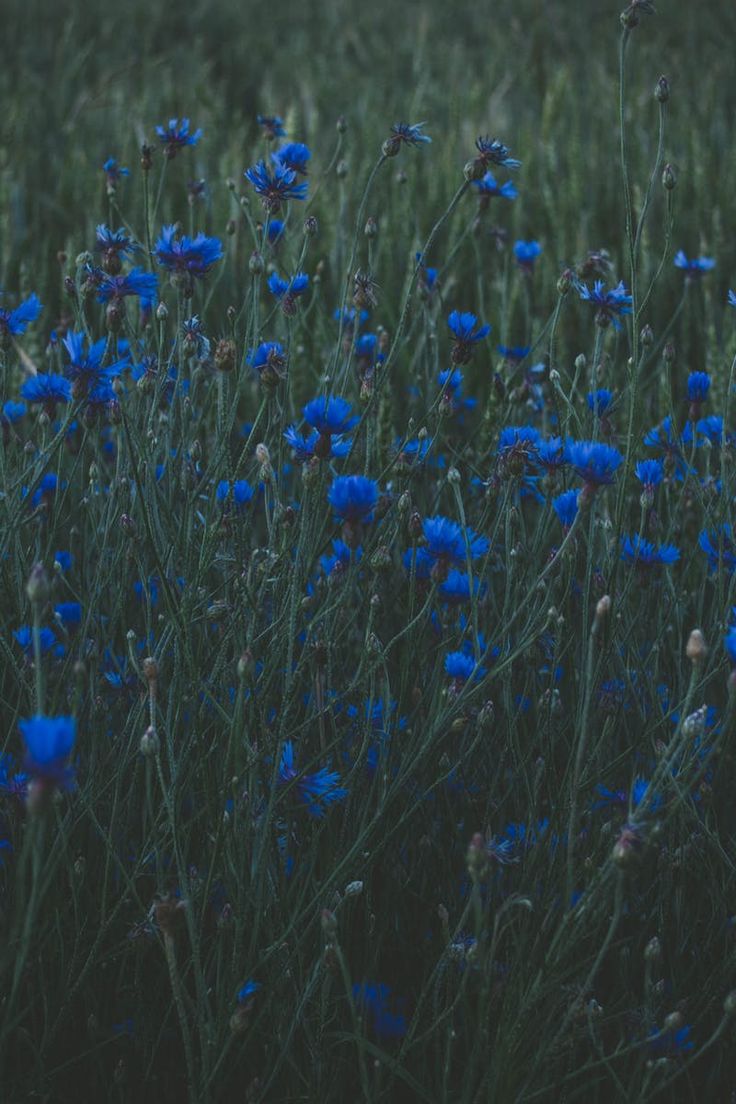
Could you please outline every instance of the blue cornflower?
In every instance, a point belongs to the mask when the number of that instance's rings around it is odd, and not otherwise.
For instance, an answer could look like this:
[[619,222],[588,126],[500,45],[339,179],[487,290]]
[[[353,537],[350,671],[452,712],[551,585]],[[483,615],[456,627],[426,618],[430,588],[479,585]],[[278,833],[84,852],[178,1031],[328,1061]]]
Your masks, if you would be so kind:
[[541,435],[535,427],[529,425],[525,426],[506,426],[501,431],[497,448],[497,452],[504,472],[514,476],[522,475],[528,462],[536,460],[538,448],[541,442]]
[[124,258],[141,249],[139,244],[130,236],[124,227],[114,231],[104,224],[97,224],[96,229],[96,241],[95,246],[96,250],[103,253],[107,257]]
[[456,338],[451,353],[452,364],[465,364],[469,362],[472,356],[473,346],[482,340],[490,333],[491,327],[487,324],[478,325],[476,316],[472,313],[453,310],[448,317],[447,322],[448,326]]
[[332,541],[333,555],[323,554],[320,558],[320,565],[322,570],[327,577],[347,570],[351,562],[351,558],[354,557],[356,561],[361,558],[362,552],[359,548],[353,550],[341,540],[337,539]]
[[709,531],[704,529],[699,536],[699,544],[702,551],[706,554],[710,571],[714,572],[722,568],[726,568],[731,575],[736,569],[736,544],[733,539],[731,525],[725,522],[719,529]]
[[128,168],[119,166],[117,161],[113,156],[106,160],[102,167],[105,174],[108,191],[114,193],[115,188],[122,177],[130,175],[130,171]]
[[279,767],[279,783],[286,784],[296,781],[296,788],[300,800],[306,807],[309,815],[318,819],[322,819],[330,806],[345,799],[348,791],[339,784],[341,780],[338,772],[322,768],[314,773],[300,774],[295,765],[294,749],[292,741],[286,741],[283,747]]
[[732,290],[728,290],[728,304],[736,308],[736,293]]
[[692,1029],[690,1025],[684,1025],[677,1028],[665,1029],[660,1031],[655,1027],[651,1027],[648,1043],[651,1054],[662,1057],[670,1057],[679,1055],[694,1048],[694,1041],[690,1038]]
[[731,661],[732,665],[736,667],[736,626],[732,625],[729,629],[725,638],[724,639],[724,645]]
[[[710,376],[707,372],[698,371],[689,373],[687,390],[689,402],[697,408],[706,400],[711,382]],[[697,412],[694,417],[698,416]]]
[[278,211],[283,203],[289,200],[305,200],[307,193],[307,183],[297,183],[297,173],[278,162],[274,165],[273,174],[262,159],[254,166],[246,170],[244,174],[260,196],[264,208],[269,214]]
[[478,151],[478,160],[484,168],[491,164],[500,165],[509,169],[519,167],[521,162],[510,157],[510,150],[500,141],[487,136],[478,138],[475,144]]
[[493,197],[499,197],[513,200],[518,197],[518,192],[512,181],[507,181],[499,186],[495,178],[491,172],[486,172],[482,179],[473,182],[474,186],[478,192],[481,201],[487,201]]
[[324,459],[342,458],[348,454],[353,440],[349,438],[345,440],[339,435],[335,436],[323,435],[314,430],[306,436],[302,434],[292,425],[285,430],[283,435],[289,445],[295,452],[298,460],[305,462],[315,456]]
[[119,301],[126,297],[138,296],[142,304],[156,299],[158,285],[158,279],[156,274],[146,272],[139,268],[135,268],[125,275],[104,275],[99,282],[97,298],[98,302],[107,303],[114,301]]
[[43,308],[37,294],[33,293],[12,312],[0,307],[0,341],[5,338],[25,333],[27,326],[38,318]]
[[421,132],[426,123],[408,124],[404,122],[391,125],[391,136],[387,141],[386,146],[390,147],[387,153],[394,153],[398,151],[402,143],[412,146],[418,146],[432,142],[431,137]]
[[483,556],[488,552],[490,545],[486,537],[477,535],[471,528],[463,529],[457,522],[442,516],[429,517],[423,520],[423,534],[426,541],[426,550],[433,560],[449,566],[449,563],[466,564],[468,553],[473,560]]
[[613,394],[610,390],[601,388],[587,394],[587,404],[591,412],[598,417],[604,417],[610,409],[613,403]]
[[27,409],[25,403],[8,400],[3,404],[2,411],[3,418],[10,424],[14,424],[19,421],[25,416]]
[[637,478],[647,491],[653,491],[656,487],[660,485],[664,477],[664,470],[662,464],[656,460],[646,460],[637,462],[635,469],[635,474]]
[[54,416],[56,404],[61,402],[66,403],[71,399],[71,384],[65,377],[52,373],[47,374],[38,374],[28,379],[22,386],[20,391],[22,398],[29,402],[42,404],[51,417]]
[[373,1032],[377,1037],[382,1039],[401,1038],[406,1034],[407,1026],[405,1015],[405,998],[391,996],[391,988],[384,984],[366,981],[359,984],[354,984],[352,991],[353,999],[357,1007],[370,1013]]
[[500,343],[497,347],[497,351],[502,355],[505,360],[515,364],[521,363],[528,355],[531,350],[530,346],[507,346]]
[[279,342],[263,342],[255,349],[250,351],[246,358],[246,363],[258,372],[261,379],[267,385],[273,385],[285,377],[285,372],[287,360],[287,353]]
[[423,463],[426,458],[432,443],[429,437],[422,439],[417,438],[411,439],[404,439],[399,437],[395,439],[393,447],[398,460],[402,465],[410,466]]
[[631,313],[633,301],[622,280],[615,288],[604,292],[605,282],[596,279],[592,292],[586,284],[578,283],[577,288],[581,300],[592,303],[596,308],[596,323],[603,328],[612,322],[616,330],[621,329],[620,316]]
[[578,511],[578,491],[573,489],[562,493],[555,498],[552,502],[553,507],[558,518],[564,529],[568,530],[574,522]]
[[249,979],[239,990],[235,997],[238,1004],[243,1004],[249,1000],[252,996],[261,989],[261,984]]
[[[30,626],[24,625],[13,632],[13,637],[20,648],[30,657],[33,655],[33,631]],[[57,651],[58,644],[56,636],[50,628],[44,626],[39,633],[39,641],[42,654],[54,651],[55,654],[59,654]],[[61,654],[65,651],[61,645]]]
[[66,627],[81,624],[82,610],[81,604],[77,602],[65,602],[54,605],[54,611],[55,617],[61,621]]
[[90,345],[86,354],[84,348],[86,340],[84,333],[69,331],[63,339],[63,344],[69,357],[70,362],[65,368],[66,377],[74,382],[74,396],[80,398],[89,396],[91,391],[110,381],[121,373],[128,365],[130,360],[126,357],[106,367],[101,366],[107,345],[105,337]]
[[296,312],[298,298],[307,292],[309,283],[309,276],[303,273],[298,273],[289,279],[284,280],[274,271],[268,279],[268,288],[275,298],[279,301],[284,314],[292,317]]
[[24,741],[26,750],[24,766],[32,777],[40,782],[51,786],[58,785],[64,788],[70,788],[73,783],[73,770],[66,764],[76,739],[76,720],[72,717],[46,717],[42,715],[37,715],[30,719],[19,721],[19,728]]
[[335,477],[328,493],[328,500],[335,513],[342,520],[352,524],[371,520],[373,511],[378,498],[378,487],[375,481],[363,476],[355,475]]
[[225,480],[218,482],[216,489],[216,498],[217,502],[224,505],[232,500],[237,510],[241,509],[251,501],[255,493],[248,481],[243,479],[234,481],[231,486],[229,481]]
[[56,550],[54,557],[55,564],[58,563],[62,571],[66,571],[70,569],[73,561],[71,553],[63,550]]
[[281,238],[283,234],[285,226],[285,221],[274,218],[269,220],[267,231],[267,239],[270,245],[275,245]]
[[663,453],[677,457],[681,455],[682,447],[687,439],[678,435],[670,416],[666,416],[661,423],[648,430],[643,439],[646,446],[660,449]]
[[437,281],[439,270],[433,267],[427,266],[423,259],[421,252],[415,253],[415,261],[419,267],[419,274],[421,289],[425,295],[430,295],[438,286]]
[[535,462],[548,471],[556,470],[564,466],[566,462],[565,451],[562,439],[558,437],[551,437],[551,438],[539,440],[536,446],[536,453],[534,457]]
[[325,435],[344,434],[353,428],[360,421],[358,416],[350,416],[351,404],[341,397],[337,396],[329,398],[316,398],[307,403],[303,409],[304,420],[321,434]]
[[203,278],[215,263],[223,257],[222,242],[217,238],[208,236],[200,232],[194,239],[184,234],[176,241],[177,225],[169,225],[162,228],[161,234],[154,247],[154,254],[158,262],[172,274],[187,275],[197,278]]
[[311,157],[311,152],[305,144],[297,142],[290,142],[271,154],[271,160],[284,166],[295,173],[306,176],[308,172],[307,163]]
[[[469,601],[471,597],[470,579],[467,573],[454,568],[448,572],[447,576],[439,587],[439,593],[442,600],[451,604],[458,604]],[[473,579],[473,594],[477,594],[480,586],[478,579]]]
[[286,132],[284,127],[282,118],[277,115],[271,116],[258,114],[256,118],[258,125],[262,127],[265,136],[268,140],[272,140],[278,137],[286,137]]
[[569,440],[566,445],[566,453],[568,461],[589,488],[594,488],[598,486],[613,483],[614,479],[614,474],[623,461],[623,457],[617,449],[602,443],[593,441],[577,441]]
[[514,245],[514,252],[517,263],[524,269],[531,271],[537,258],[541,255],[543,248],[539,242],[534,240],[529,241],[517,240]]
[[472,676],[476,666],[476,662],[474,657],[462,651],[456,651],[447,654],[444,663],[444,667],[445,673],[458,683],[465,682]]
[[370,364],[375,363],[378,346],[378,338],[376,334],[372,333],[366,333],[359,336],[355,342],[355,352],[356,358],[360,361],[366,361]]
[[621,538],[622,542],[621,559],[627,562],[635,563],[638,568],[645,568],[669,566],[677,561],[680,557],[680,551],[675,546],[669,545],[656,546],[651,542],[641,539],[637,533],[632,536],[625,535]]
[[679,250],[674,259],[674,265],[682,270],[687,279],[693,279],[698,278],[710,271],[715,267],[716,263],[715,259],[703,256],[689,260],[683,250]]
[[201,129],[197,129],[194,133],[190,133],[190,122],[188,118],[183,118],[180,122],[177,118],[169,119],[168,126],[156,126],[156,132],[165,154],[168,159],[173,159],[179,151],[188,146],[193,146],[198,143],[202,135]]

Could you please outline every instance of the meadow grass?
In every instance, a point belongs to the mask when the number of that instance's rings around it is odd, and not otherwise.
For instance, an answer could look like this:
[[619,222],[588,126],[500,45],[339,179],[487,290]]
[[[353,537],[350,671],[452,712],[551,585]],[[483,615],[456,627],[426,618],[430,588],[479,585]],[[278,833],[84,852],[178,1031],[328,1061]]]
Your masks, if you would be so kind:
[[194,2],[185,9],[7,1],[0,86],[0,656],[0,1077],[3,1101],[432,1101],[729,1101],[734,1081],[734,728],[736,651],[733,514],[736,330],[733,123],[736,86],[728,59],[736,28],[733,6],[580,5],[517,3],[280,7]]

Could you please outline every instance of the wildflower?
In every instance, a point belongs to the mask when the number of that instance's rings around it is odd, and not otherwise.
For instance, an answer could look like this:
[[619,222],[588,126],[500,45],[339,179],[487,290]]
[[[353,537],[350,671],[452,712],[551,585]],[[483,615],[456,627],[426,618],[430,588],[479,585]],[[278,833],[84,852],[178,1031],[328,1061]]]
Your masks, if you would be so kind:
[[565,531],[569,530],[573,524],[578,511],[578,491],[573,489],[562,493],[552,500],[552,504],[556,514]]
[[255,493],[248,481],[243,479],[234,481],[231,486],[229,481],[225,480],[218,483],[216,489],[216,501],[224,506],[231,499],[235,506],[236,510],[240,510],[251,501]]
[[10,311],[0,307],[0,345],[11,336],[15,336],[25,333],[29,323],[34,322],[39,316],[43,308],[37,294],[33,293],[14,310]]
[[109,273],[114,274],[120,271],[122,260],[140,249],[138,243],[133,240],[124,228],[113,231],[104,224],[97,224],[95,249],[103,254],[103,268]]
[[703,530],[699,536],[699,544],[701,549],[707,557],[709,569],[712,573],[725,567],[731,575],[736,569],[736,544],[733,539],[731,525],[725,522],[719,529],[713,531]]
[[477,161],[481,164],[485,171],[490,164],[500,165],[509,169],[519,167],[521,162],[510,157],[510,150],[500,141],[487,136],[478,138],[475,144],[478,151]]
[[422,133],[422,128],[427,124],[423,122],[415,124],[399,123],[392,125],[390,137],[383,143],[383,154],[387,157],[396,156],[399,152],[402,144],[415,147],[430,143],[432,138]]
[[274,218],[269,220],[267,230],[267,239],[270,245],[275,245],[281,238],[284,232],[285,224],[283,220]]
[[729,290],[728,295],[728,301],[729,305],[736,307],[736,294],[733,290]]
[[127,176],[131,173],[129,169],[118,165],[117,160],[113,157],[109,157],[103,165],[102,168],[105,175],[108,194],[113,195],[117,185],[123,177]]
[[370,1014],[372,1030],[379,1039],[401,1038],[406,1034],[407,1026],[404,1010],[405,1006],[405,998],[392,996],[391,988],[385,984],[365,981],[359,984],[354,984],[352,990],[353,999],[357,1007],[364,1010]]
[[370,521],[378,496],[378,488],[376,482],[364,476],[355,475],[335,477],[328,493],[328,500],[336,515],[344,521],[353,524],[365,521]]
[[587,395],[587,404],[591,412],[596,416],[600,418],[604,417],[610,409],[613,403],[613,395],[611,391],[607,389],[599,389]]
[[512,476],[522,476],[529,462],[536,460],[541,439],[539,432],[534,426],[505,426],[500,433],[497,451],[503,472]]
[[674,259],[674,265],[681,270],[682,270],[687,280],[697,279],[714,268],[716,264],[715,259],[703,256],[689,260],[683,250],[679,250]]
[[21,387],[21,396],[30,403],[41,403],[49,417],[53,419],[57,403],[67,403],[71,397],[71,386],[68,380],[64,377],[54,373],[38,374],[28,379]]
[[249,1000],[253,995],[261,989],[261,985],[253,980],[248,980],[239,990],[235,997],[238,1004],[243,1004]]
[[6,420],[11,425],[16,423],[24,417],[27,411],[25,403],[8,400],[3,404],[2,411],[2,419]]
[[279,342],[262,342],[255,350],[251,350],[246,359],[246,363],[258,372],[262,382],[267,386],[275,386],[281,379],[285,378],[286,372],[287,354]]
[[138,296],[141,302],[155,299],[157,293],[158,281],[156,274],[146,272],[139,268],[135,268],[125,275],[104,275],[97,285],[97,301],[103,303],[111,303],[118,302],[126,297]]
[[297,299],[307,292],[310,278],[306,274],[298,273],[290,279],[284,280],[274,271],[268,279],[268,287],[273,296],[278,300],[285,315],[290,316],[296,314]]
[[424,297],[427,298],[438,288],[438,269],[426,265],[421,253],[417,252],[415,255],[415,260],[419,268],[420,289]]
[[319,819],[323,818],[331,805],[345,800],[348,791],[339,784],[341,780],[338,772],[323,768],[313,773],[300,774],[295,765],[294,749],[292,741],[286,741],[283,747],[279,765],[279,783],[286,784],[296,781],[296,789],[301,803],[305,805],[310,816]]
[[549,472],[556,470],[564,466],[566,462],[565,451],[562,439],[558,437],[551,437],[551,438],[539,440],[536,446],[536,454],[534,457],[535,462]]
[[311,157],[311,152],[305,144],[297,142],[290,142],[271,154],[271,160],[275,163],[283,165],[288,169],[300,175],[307,176],[307,163]]
[[677,561],[680,557],[679,549],[671,545],[664,545],[656,546],[651,542],[641,539],[637,533],[632,537],[625,534],[622,538],[622,548],[621,559],[627,562],[633,563],[640,569],[669,566]]
[[323,572],[327,577],[338,575],[347,570],[353,557],[357,562],[363,554],[360,548],[352,549],[340,539],[332,541],[333,555],[320,555],[320,565]]
[[529,241],[517,240],[514,245],[514,252],[516,260],[520,267],[528,272],[532,272],[536,260],[542,253],[543,249],[539,242],[533,240]]
[[499,343],[497,350],[503,357],[507,361],[513,364],[519,364],[526,358],[531,350],[530,346],[507,346]]
[[594,490],[599,486],[614,483],[614,474],[623,461],[623,457],[617,449],[602,443],[591,441],[571,441],[567,441],[566,450],[567,460],[590,489]]
[[729,629],[724,640],[724,645],[733,666],[736,667],[736,626],[732,625]]
[[258,114],[256,118],[257,124],[263,128],[264,136],[267,140],[273,140],[277,137],[286,137],[286,132],[283,125],[283,119],[279,115],[270,116]]
[[476,662],[474,657],[461,651],[457,651],[446,654],[444,666],[445,673],[453,679],[456,685],[466,682],[473,674],[476,668]]
[[73,717],[46,717],[42,715],[37,715],[28,720],[20,720],[19,726],[26,750],[24,766],[33,779],[52,789],[55,785],[68,790],[73,784],[74,771],[66,764],[76,738],[76,722]]
[[[443,601],[456,605],[470,600],[471,596],[470,578],[468,574],[453,567],[448,573],[446,577],[439,587],[439,593]],[[472,594],[478,594],[480,586],[479,581],[474,578]]]
[[283,203],[289,200],[305,200],[307,192],[307,183],[297,183],[297,173],[280,162],[275,163],[272,174],[263,159],[254,166],[246,170],[244,174],[260,196],[264,208],[269,214],[278,211]]
[[486,172],[481,179],[473,181],[473,185],[478,193],[481,204],[487,204],[490,199],[494,197],[498,197],[513,200],[518,197],[518,192],[515,186],[511,180],[505,182],[500,186],[491,172]]
[[581,283],[577,285],[580,299],[591,303],[596,307],[596,322],[602,329],[612,322],[616,330],[621,329],[620,316],[632,313],[632,297],[627,291],[622,280],[615,288],[604,292],[605,283],[597,279],[592,290],[585,284]]
[[[64,654],[64,646],[59,644],[53,631],[46,626],[39,630],[39,644],[42,655],[52,652],[58,657]],[[32,657],[34,649],[33,631],[30,626],[24,625],[13,632],[13,637],[18,645],[28,657]]]
[[107,367],[103,367],[103,361],[108,342],[103,338],[92,344],[85,354],[84,347],[86,340],[85,335],[72,330],[67,333],[62,342],[69,357],[69,363],[65,368],[65,374],[73,383],[73,394],[75,398],[89,397],[96,389],[119,375],[130,364],[127,356],[111,364]]
[[705,372],[696,371],[689,374],[687,392],[688,390],[688,399],[690,404],[689,415],[690,420],[697,420],[700,416],[701,408],[707,397],[711,382],[709,374]]
[[461,312],[454,309],[448,317],[447,322],[448,326],[456,338],[451,353],[452,364],[467,364],[472,357],[473,345],[481,341],[490,333],[491,327],[487,324],[478,325],[476,316],[470,312]]
[[207,236],[201,232],[194,238],[184,235],[176,239],[177,225],[169,225],[162,228],[161,234],[154,247],[154,254],[158,262],[173,275],[201,278],[207,274],[211,268],[223,255],[222,242],[217,238]]
[[156,132],[167,159],[172,160],[180,150],[188,146],[193,146],[197,144],[202,135],[201,129],[197,129],[194,133],[190,133],[190,122],[188,118],[183,118],[180,123],[178,119],[174,118],[169,120],[167,127],[161,126],[156,126]]
[[656,460],[645,460],[637,462],[635,469],[635,473],[636,477],[643,486],[645,491],[653,493],[654,489],[661,484],[664,477],[664,470],[662,464]]
[[285,430],[283,435],[289,445],[295,452],[297,457],[300,461],[305,462],[316,456],[323,459],[327,458],[331,459],[344,457],[349,453],[352,443],[351,439],[343,440],[341,436],[323,436],[314,429],[307,437],[297,431],[296,427],[292,425]]
[[306,422],[322,434],[327,436],[346,433],[355,426],[359,420],[357,416],[350,417],[351,405],[343,398],[337,396],[330,398],[318,398],[310,401],[303,409],[303,415]]

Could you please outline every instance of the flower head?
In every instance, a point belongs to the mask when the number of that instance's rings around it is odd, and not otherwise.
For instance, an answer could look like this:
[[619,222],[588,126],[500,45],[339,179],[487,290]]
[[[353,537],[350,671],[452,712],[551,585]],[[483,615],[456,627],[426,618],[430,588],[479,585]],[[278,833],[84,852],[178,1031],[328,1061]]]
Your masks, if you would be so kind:
[[682,271],[687,279],[697,279],[714,268],[716,264],[715,259],[709,257],[703,256],[689,260],[683,250],[679,250],[674,259],[674,265]]
[[33,293],[14,310],[10,311],[0,307],[0,341],[4,338],[25,333],[28,324],[35,321],[39,316],[42,310],[42,305],[37,295]]
[[188,146],[193,146],[198,143],[203,133],[200,128],[190,134],[190,122],[188,118],[183,118],[180,122],[177,118],[169,119],[168,126],[156,126],[156,132],[167,159],[173,159],[179,151]]
[[520,166],[521,162],[510,157],[510,150],[500,140],[486,136],[477,138],[475,145],[478,152],[478,159],[486,169],[489,164],[500,165],[507,168],[516,168]]
[[311,157],[311,152],[305,144],[297,142],[290,142],[271,154],[271,160],[300,175],[307,176],[307,163]]
[[699,536],[699,543],[701,550],[706,554],[710,571],[714,572],[724,568],[731,574],[736,570],[736,548],[730,524],[726,523],[718,529],[710,531],[704,529]]
[[300,773],[295,764],[294,747],[292,741],[286,741],[283,747],[279,767],[279,783],[284,784],[295,782],[300,802],[305,806],[309,815],[317,819],[323,818],[331,805],[345,800],[348,791],[340,785],[341,780],[338,772],[324,768],[312,773]]
[[448,317],[447,324],[455,338],[451,358],[454,364],[467,364],[472,356],[473,346],[482,340],[490,333],[491,327],[487,324],[478,325],[476,316],[472,313],[453,310]]
[[621,559],[635,564],[639,568],[650,568],[668,566],[676,562],[680,557],[679,549],[671,545],[662,545],[656,546],[651,542],[641,539],[637,533],[632,536],[624,535],[622,539],[622,546]]
[[661,484],[664,476],[664,470],[662,464],[656,460],[646,460],[637,462],[635,469],[635,476],[647,491],[652,491]]
[[524,269],[528,271],[532,270],[537,259],[542,253],[543,249],[540,243],[534,240],[529,241],[517,240],[514,245],[514,252],[517,263]]
[[222,242],[217,238],[207,236],[201,232],[193,238],[183,235],[177,239],[177,225],[164,226],[154,248],[154,254],[158,262],[172,274],[187,275],[197,278],[203,278],[215,263],[223,257]]
[[599,326],[606,327],[611,321],[616,329],[621,329],[620,316],[632,313],[632,297],[627,291],[622,280],[616,287],[608,291],[604,291],[605,285],[603,281],[597,279],[592,290],[583,282],[577,285],[580,298],[594,305],[596,309],[596,320]]
[[107,342],[105,337],[94,343],[85,351],[86,337],[84,333],[71,330],[64,337],[62,342],[69,358],[69,364],[65,366],[65,376],[73,382],[75,397],[88,397],[98,388],[118,376],[130,364],[127,356],[103,368],[103,363]]
[[109,194],[114,194],[116,186],[122,178],[130,174],[130,170],[125,167],[119,166],[117,161],[113,156],[106,160],[102,167],[106,180],[107,188]]
[[572,525],[575,520],[578,510],[578,491],[573,489],[562,493],[555,498],[552,502],[553,507],[558,518],[564,529],[568,530]]
[[329,459],[342,458],[350,452],[352,442],[350,438],[343,440],[342,436],[321,435],[316,429],[306,436],[298,432],[295,426],[291,425],[285,430],[283,435],[288,444],[294,451],[298,460],[305,462],[316,456],[322,459]]
[[410,124],[401,122],[391,125],[391,135],[384,144],[384,155],[393,156],[398,153],[402,144],[415,147],[431,143],[431,137],[423,133],[422,129],[427,123]]
[[256,118],[257,123],[263,129],[264,135],[268,140],[273,140],[277,137],[286,137],[286,132],[284,128],[282,117],[275,115],[273,116],[258,114]]
[[307,183],[297,183],[297,173],[278,160],[274,165],[272,173],[263,159],[254,166],[246,170],[244,174],[261,198],[265,210],[269,213],[274,213],[279,210],[282,204],[289,200],[305,200],[307,193]]
[[246,363],[258,372],[262,382],[270,386],[276,384],[279,380],[284,378],[286,373],[287,353],[279,342],[263,342],[255,349],[250,351],[246,358]]
[[688,394],[688,399],[692,406],[699,407],[706,400],[708,392],[710,388],[711,380],[708,372],[697,371],[689,373],[687,390]]
[[52,416],[55,411],[56,403],[67,403],[71,397],[71,385],[65,377],[53,373],[45,374],[40,373],[27,379],[21,388],[20,394],[27,402],[42,404]]
[[284,313],[290,316],[296,313],[297,299],[307,292],[309,283],[309,275],[298,273],[289,279],[283,279],[274,271],[268,278],[268,287],[271,293],[279,302]]
[[602,388],[588,394],[586,399],[588,407],[593,414],[598,417],[604,417],[610,409],[613,403],[613,394],[610,390]]
[[491,172],[486,172],[484,176],[479,180],[474,181],[473,185],[478,193],[481,200],[487,201],[493,197],[498,197],[513,200],[518,197],[518,192],[512,181],[506,181],[500,186]]
[[615,448],[600,442],[590,441],[577,441],[569,440],[566,445],[567,460],[587,485],[594,488],[598,486],[613,483],[614,479],[614,474],[623,461],[621,453]]
[[66,765],[76,738],[76,722],[73,717],[48,717],[37,715],[28,720],[20,720],[19,726],[25,745],[25,768],[34,779],[51,786],[57,785],[63,788],[69,788],[73,783],[73,770]]
[[156,299],[158,284],[158,279],[155,273],[149,273],[139,268],[135,268],[125,275],[104,275],[98,283],[97,292],[97,302],[106,303],[119,301],[126,297],[138,296],[142,303]]
[[313,399],[303,407],[303,415],[306,422],[321,434],[326,435],[342,434],[347,432],[358,423],[360,417],[350,416],[351,404],[341,396],[329,397]]
[[376,482],[366,477],[357,475],[335,477],[328,493],[328,500],[336,515],[342,520],[353,524],[370,520],[378,498],[378,488]]

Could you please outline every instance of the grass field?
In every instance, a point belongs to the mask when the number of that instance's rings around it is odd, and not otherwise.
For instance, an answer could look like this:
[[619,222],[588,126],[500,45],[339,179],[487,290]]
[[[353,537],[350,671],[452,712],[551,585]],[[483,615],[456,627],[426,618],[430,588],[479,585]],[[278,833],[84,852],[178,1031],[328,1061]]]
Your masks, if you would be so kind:
[[545,3],[278,6],[197,2],[178,8],[6,0],[0,90],[0,1090],[1,1102],[409,1102],[730,1102],[735,1092],[736,542],[731,525],[736,491],[736,248],[732,5]]

